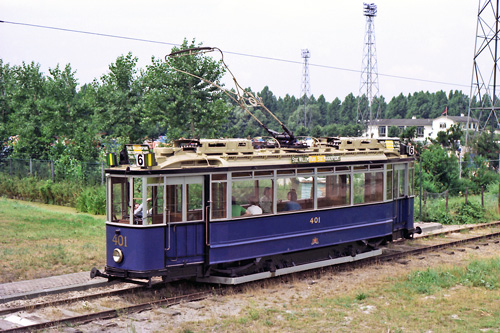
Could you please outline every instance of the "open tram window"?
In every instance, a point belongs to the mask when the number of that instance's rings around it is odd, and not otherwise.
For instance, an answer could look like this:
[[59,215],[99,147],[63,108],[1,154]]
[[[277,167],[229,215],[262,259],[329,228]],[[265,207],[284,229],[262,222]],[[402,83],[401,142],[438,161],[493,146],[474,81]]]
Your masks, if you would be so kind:
[[282,212],[298,210],[306,210],[314,208],[314,188],[313,177],[287,177],[285,178],[278,178],[276,185],[276,193],[278,202],[277,205],[277,211]]
[[194,183],[192,184],[186,184],[187,208],[187,221],[198,221],[203,219],[203,185],[200,183]]
[[318,199],[317,208],[323,208],[350,205],[350,175],[344,174],[346,175],[339,175],[319,176],[317,180],[318,186]]
[[129,210],[129,185],[128,178],[116,177],[109,178],[110,188],[110,205],[108,208],[108,221],[113,222],[126,223],[130,223]]

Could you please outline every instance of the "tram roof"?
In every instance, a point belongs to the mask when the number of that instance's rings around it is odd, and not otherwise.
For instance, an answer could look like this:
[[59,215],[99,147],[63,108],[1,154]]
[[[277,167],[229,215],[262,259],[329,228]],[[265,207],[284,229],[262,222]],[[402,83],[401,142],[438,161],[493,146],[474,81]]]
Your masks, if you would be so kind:
[[[399,138],[384,138],[380,139],[366,138],[321,138],[312,140],[314,144],[310,146],[300,145],[288,147],[279,147],[263,140],[259,141],[246,139],[181,139],[174,141],[170,146],[154,148],[152,152],[147,145],[128,145],[128,151],[130,164],[111,168],[115,171],[122,169],[130,171],[143,171],[147,169],[155,171],[192,168],[243,167],[256,167],[301,164],[317,165],[338,162],[348,163],[368,161],[372,162],[409,157],[404,146],[400,144]],[[152,156],[154,160],[153,166],[141,167],[137,161],[138,154],[149,154],[153,152]]]

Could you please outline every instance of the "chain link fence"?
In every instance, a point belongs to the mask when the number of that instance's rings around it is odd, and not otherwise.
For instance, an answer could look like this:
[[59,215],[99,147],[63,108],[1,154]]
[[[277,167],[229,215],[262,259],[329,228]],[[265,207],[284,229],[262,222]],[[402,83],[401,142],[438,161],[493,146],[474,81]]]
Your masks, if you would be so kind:
[[88,185],[103,185],[105,181],[104,167],[104,163],[95,163],[75,161],[65,163],[47,160],[23,159],[5,159],[0,161],[0,172],[8,174],[12,177],[17,177],[19,178],[31,176],[41,180],[50,179],[54,182],[65,181],[72,181]]

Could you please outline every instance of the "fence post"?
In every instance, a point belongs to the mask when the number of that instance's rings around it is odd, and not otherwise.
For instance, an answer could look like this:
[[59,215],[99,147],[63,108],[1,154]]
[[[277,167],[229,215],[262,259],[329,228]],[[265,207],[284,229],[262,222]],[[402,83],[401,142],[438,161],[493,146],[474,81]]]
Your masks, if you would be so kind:
[[481,204],[484,209],[484,188],[485,187],[481,186]]
[[12,159],[11,157],[10,162],[10,175],[12,178],[13,174]]
[[29,165],[30,171],[30,175],[33,176],[32,165],[32,159],[30,156],[30,161]]
[[105,163],[101,162],[101,185],[102,185],[106,184],[104,182],[104,164]]
[[51,161],[51,176],[52,182],[55,182],[54,167],[54,161],[51,160],[50,163]]
[[465,205],[469,204],[468,203],[468,188],[467,186],[465,193]]
[[446,190],[446,211],[448,211],[448,207],[449,195],[449,190]]

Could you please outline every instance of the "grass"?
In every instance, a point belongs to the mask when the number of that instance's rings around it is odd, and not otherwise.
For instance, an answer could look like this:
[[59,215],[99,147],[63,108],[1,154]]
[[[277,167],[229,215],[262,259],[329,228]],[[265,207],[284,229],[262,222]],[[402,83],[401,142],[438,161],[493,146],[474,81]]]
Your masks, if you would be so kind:
[[79,214],[68,208],[64,208],[54,211],[39,204],[34,204],[0,198],[0,255],[1,259],[0,270],[0,283],[8,282],[83,271],[89,271],[94,266],[102,266],[105,262],[105,226],[104,219],[86,214]]
[[370,286],[359,285],[349,291],[339,290],[332,286],[331,290],[312,292],[308,295],[295,297],[288,301],[284,300],[277,294],[269,295],[268,301],[251,300],[238,315],[220,317],[212,320],[185,323],[180,327],[180,331],[235,331],[239,332],[272,331],[300,332],[329,331],[410,332],[466,332],[487,331],[498,332],[500,328],[500,309],[498,305],[500,298],[500,259],[496,257],[487,259],[471,259],[464,267],[446,266],[412,271],[402,276],[386,278]]

